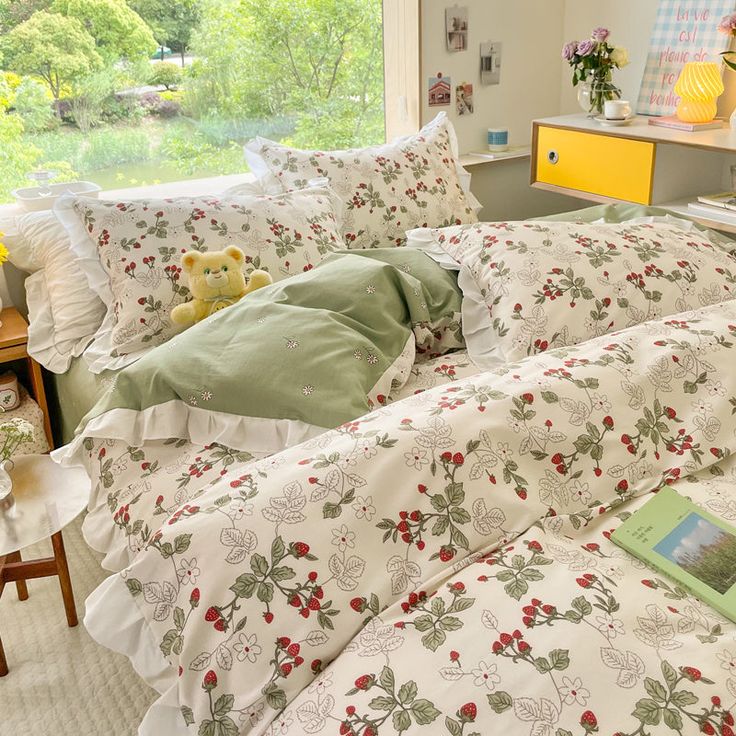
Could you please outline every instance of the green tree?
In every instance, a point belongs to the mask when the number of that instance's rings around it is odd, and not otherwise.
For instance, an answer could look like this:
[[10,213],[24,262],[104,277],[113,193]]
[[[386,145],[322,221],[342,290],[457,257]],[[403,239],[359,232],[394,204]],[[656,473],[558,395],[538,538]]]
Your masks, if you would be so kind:
[[159,45],[169,47],[180,54],[183,67],[185,54],[189,47],[193,31],[199,23],[201,18],[201,0],[179,0],[175,3],[168,0],[129,0],[130,7],[138,13],[151,28]]
[[[26,174],[36,166],[41,153],[39,149],[23,140],[23,123],[18,115],[0,111],[0,148],[2,152],[0,159],[0,202],[10,201],[12,189],[24,185]],[[28,181],[26,185],[31,185]]]
[[77,19],[41,10],[16,27],[5,36],[1,46],[6,66],[19,74],[37,76],[47,83],[54,98],[58,100],[63,88],[75,79],[101,67],[103,61],[96,49],[94,40]]
[[201,116],[214,112],[224,117],[270,118],[279,115],[292,116],[296,122],[291,140],[298,145],[336,147],[377,142],[383,138],[383,78],[381,0],[204,0],[202,21],[192,40],[192,49],[197,60],[192,66],[192,79],[187,82],[185,103],[191,113]]
[[0,33],[6,33],[19,24],[27,20],[36,12],[49,9],[53,0],[0,0]]
[[59,119],[54,113],[51,94],[45,85],[27,76],[15,90],[15,97],[13,105],[15,112],[19,115],[23,122],[25,130],[29,132],[39,132],[53,127],[59,123]]
[[163,86],[168,90],[179,85],[182,79],[182,74],[180,69],[176,64],[169,62],[159,62],[153,65],[150,76],[149,81],[151,85],[159,85]]
[[55,0],[51,9],[69,18],[75,18],[82,23],[84,27],[97,44],[98,50],[109,61],[118,61],[121,57],[130,60],[149,56],[154,52],[157,45],[151,30],[137,13],[128,6],[125,0]]

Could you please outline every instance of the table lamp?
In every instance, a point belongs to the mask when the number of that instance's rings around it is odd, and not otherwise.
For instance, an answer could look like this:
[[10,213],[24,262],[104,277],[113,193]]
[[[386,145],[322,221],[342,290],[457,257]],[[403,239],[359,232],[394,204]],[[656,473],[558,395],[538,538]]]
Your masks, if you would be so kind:
[[689,62],[684,65],[674,89],[675,93],[681,98],[676,110],[676,117],[682,121],[690,123],[705,123],[714,119],[717,112],[717,99],[725,90],[722,79],[720,66],[713,62]]

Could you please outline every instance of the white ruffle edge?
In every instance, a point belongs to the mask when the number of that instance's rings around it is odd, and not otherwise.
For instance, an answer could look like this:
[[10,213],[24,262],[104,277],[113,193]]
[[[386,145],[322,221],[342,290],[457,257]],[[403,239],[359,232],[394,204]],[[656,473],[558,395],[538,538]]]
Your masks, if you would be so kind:
[[105,580],[90,594],[85,603],[84,625],[91,637],[99,644],[128,658],[137,674],[161,695],[150,707],[138,729],[139,736],[188,736],[189,732],[182,715],[178,695],[178,678],[174,667],[163,656],[149,627],[120,575],[113,575]]
[[112,409],[90,420],[81,431],[69,444],[54,451],[51,458],[63,466],[81,464],[80,455],[84,438],[101,438],[124,441],[133,446],[141,446],[145,441],[163,440],[171,438],[186,439],[195,444],[205,445],[219,443],[235,450],[246,451],[257,457],[269,455],[317,436],[329,429],[297,420],[251,417],[213,411],[193,406],[177,399],[140,410],[120,408]]
[[461,308],[462,328],[469,358],[480,370],[491,370],[505,364],[506,360],[500,349],[493,327],[489,311],[477,282],[466,264],[461,264],[449,255],[436,240],[433,229],[419,228],[407,232],[407,247],[415,248],[424,252],[446,270],[458,272],[458,284],[463,296]]

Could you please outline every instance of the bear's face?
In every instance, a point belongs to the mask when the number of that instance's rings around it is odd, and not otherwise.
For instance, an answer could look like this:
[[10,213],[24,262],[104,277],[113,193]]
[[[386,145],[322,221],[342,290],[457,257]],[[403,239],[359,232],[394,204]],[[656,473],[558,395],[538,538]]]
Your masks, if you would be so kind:
[[242,266],[245,260],[243,252],[235,246],[229,246],[223,251],[216,251],[203,253],[196,251],[190,251],[184,254],[181,260],[182,266],[189,278],[189,289],[195,299],[205,299],[223,296],[239,296],[245,291],[245,280],[242,270]]

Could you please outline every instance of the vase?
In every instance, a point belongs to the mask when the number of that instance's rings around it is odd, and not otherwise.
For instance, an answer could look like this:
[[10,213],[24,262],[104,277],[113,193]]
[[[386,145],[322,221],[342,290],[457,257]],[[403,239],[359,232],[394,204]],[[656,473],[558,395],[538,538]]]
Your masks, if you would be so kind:
[[621,91],[609,80],[593,80],[582,82],[578,85],[577,99],[582,109],[591,117],[599,116],[603,114],[605,102],[609,100],[616,100],[621,98]]
[[12,493],[12,479],[9,472],[13,468],[13,464],[12,460],[5,460],[0,463],[0,502],[4,502]]

